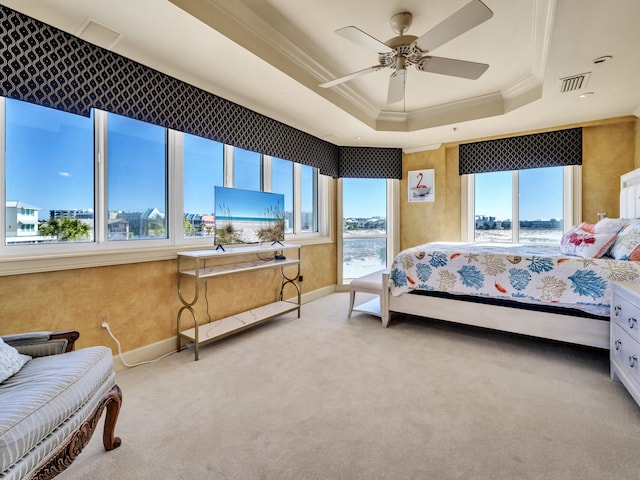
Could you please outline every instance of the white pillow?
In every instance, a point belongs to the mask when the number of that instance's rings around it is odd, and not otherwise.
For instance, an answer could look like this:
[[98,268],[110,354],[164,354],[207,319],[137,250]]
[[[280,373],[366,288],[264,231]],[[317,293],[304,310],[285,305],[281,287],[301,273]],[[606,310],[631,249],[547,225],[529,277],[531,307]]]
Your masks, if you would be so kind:
[[20,354],[17,349],[7,344],[0,337],[0,383],[1,383],[19,371],[27,361],[32,358],[29,356]]
[[614,233],[618,233],[628,222],[628,220],[620,218],[610,218],[606,217],[594,224],[592,232],[596,234]]
[[616,233],[597,234],[588,232],[583,230],[576,226],[562,236],[560,252],[567,255],[578,256],[584,258],[599,258],[606,254],[609,249],[616,239]]

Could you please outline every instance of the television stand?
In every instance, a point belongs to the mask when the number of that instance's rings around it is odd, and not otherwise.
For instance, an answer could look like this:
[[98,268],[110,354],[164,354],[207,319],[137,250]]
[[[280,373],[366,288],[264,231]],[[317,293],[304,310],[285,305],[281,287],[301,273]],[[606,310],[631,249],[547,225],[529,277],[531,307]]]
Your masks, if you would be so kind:
[[[199,360],[199,347],[260,324],[289,312],[297,311],[300,319],[301,291],[297,281],[300,274],[300,246],[284,244],[279,246],[256,246],[229,248],[228,250],[206,250],[178,252],[177,263],[178,276],[177,289],[182,306],[178,311],[176,324],[177,332],[177,351],[183,348],[182,341],[192,342],[195,347],[195,360]],[[282,276],[279,299],[274,302],[218,320],[200,324],[194,307],[199,302],[201,283],[209,279],[238,273],[279,268]],[[207,266],[205,261],[250,255],[256,255],[256,260],[222,265]],[[283,300],[284,289],[291,284],[296,290],[297,302]],[[274,259],[278,251],[297,250],[297,258]],[[182,328],[182,316],[187,311],[193,319],[192,328]],[[193,298],[186,298],[183,291],[183,285],[186,281],[194,286]],[[273,254],[274,260],[261,260],[260,255]]]

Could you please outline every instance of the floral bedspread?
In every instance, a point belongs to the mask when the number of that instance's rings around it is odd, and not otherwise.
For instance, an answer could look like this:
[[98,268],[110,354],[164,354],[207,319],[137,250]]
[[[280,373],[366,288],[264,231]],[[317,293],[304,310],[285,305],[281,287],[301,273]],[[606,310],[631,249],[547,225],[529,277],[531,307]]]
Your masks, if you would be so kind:
[[609,257],[593,259],[561,255],[559,246],[549,245],[523,245],[460,243],[429,243],[402,251],[394,260],[391,271],[391,294],[397,296],[415,290],[439,291],[454,294],[472,295],[575,308],[600,316],[609,316],[611,281],[640,281],[640,262],[614,260]]

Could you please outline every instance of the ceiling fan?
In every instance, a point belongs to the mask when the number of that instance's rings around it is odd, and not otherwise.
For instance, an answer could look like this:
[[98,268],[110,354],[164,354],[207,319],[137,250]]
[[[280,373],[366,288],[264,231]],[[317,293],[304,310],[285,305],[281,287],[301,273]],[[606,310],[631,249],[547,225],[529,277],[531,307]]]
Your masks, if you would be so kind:
[[430,52],[487,20],[493,16],[493,12],[480,0],[473,0],[420,37],[404,34],[412,24],[412,14],[408,12],[399,13],[391,17],[390,21],[393,31],[398,35],[385,42],[380,41],[354,26],[349,26],[338,29],[336,33],[368,49],[378,52],[379,64],[346,75],[319,85],[325,89],[388,67],[395,70],[390,77],[387,100],[387,104],[392,104],[404,99],[405,89],[406,69],[408,65],[414,65],[418,71],[434,73],[470,79],[477,79],[488,69],[489,64],[432,56]]

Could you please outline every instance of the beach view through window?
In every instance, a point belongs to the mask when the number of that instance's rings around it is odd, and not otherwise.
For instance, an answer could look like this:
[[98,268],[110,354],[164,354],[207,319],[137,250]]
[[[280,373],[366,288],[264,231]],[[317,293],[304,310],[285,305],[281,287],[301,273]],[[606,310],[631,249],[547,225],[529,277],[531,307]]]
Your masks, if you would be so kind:
[[[560,242],[563,230],[563,167],[545,167],[518,171],[494,172],[475,174],[475,207],[474,238],[476,242],[556,243]],[[518,238],[513,237],[513,222],[518,222],[519,230]],[[514,198],[518,198],[516,206],[512,203]]]
[[343,279],[357,278],[383,268],[387,267],[387,223],[386,218],[387,202],[386,179],[379,179],[343,178]]

